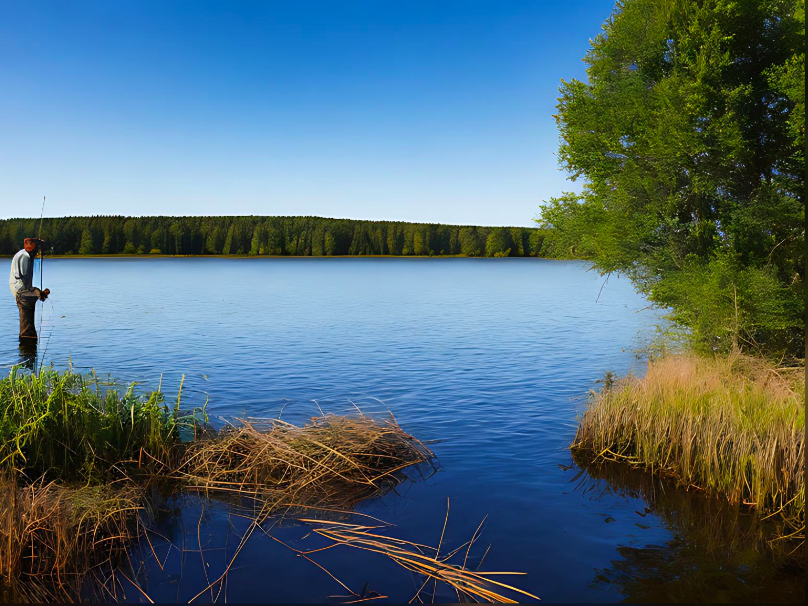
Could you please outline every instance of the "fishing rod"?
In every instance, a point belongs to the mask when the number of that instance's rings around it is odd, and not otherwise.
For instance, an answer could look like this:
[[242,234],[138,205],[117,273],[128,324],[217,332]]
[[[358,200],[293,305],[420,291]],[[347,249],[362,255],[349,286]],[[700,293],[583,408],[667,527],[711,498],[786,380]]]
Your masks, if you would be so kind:
[[[45,247],[41,237],[46,197],[44,195],[41,211],[40,221],[37,239],[39,247],[40,257],[40,291],[42,291],[44,282],[43,276],[44,270],[44,265]],[[39,372],[40,374],[44,364],[45,354],[49,345],[50,333],[49,334],[45,344],[45,349],[41,357],[40,362]],[[42,334],[42,329],[44,313],[44,301],[41,298],[39,334]]]
[[46,196],[43,196],[43,204],[42,202],[40,221],[37,239],[39,243],[40,251],[40,290],[44,289],[43,288],[43,281],[44,259],[44,244],[41,239],[41,234],[43,222],[44,215],[44,211]]

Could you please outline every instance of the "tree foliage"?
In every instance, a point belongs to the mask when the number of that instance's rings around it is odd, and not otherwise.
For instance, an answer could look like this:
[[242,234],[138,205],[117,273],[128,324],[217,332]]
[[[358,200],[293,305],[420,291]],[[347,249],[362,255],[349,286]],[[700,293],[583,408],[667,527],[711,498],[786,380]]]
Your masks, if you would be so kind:
[[672,318],[689,327],[697,343],[715,351],[738,346],[767,352],[800,355],[804,346],[804,162],[805,47],[804,0],[629,0],[619,2],[586,56],[588,82],[562,82],[556,118],[561,133],[560,162],[574,177],[585,180],[582,195],[567,194],[544,204],[540,226],[551,228],[544,243],[546,255],[591,258],[600,272],[626,272],[652,301],[672,310]]
[[[141,217],[96,216],[84,217],[47,218],[43,220],[42,237],[48,241],[55,254],[114,254],[231,255],[323,256],[340,255],[431,255],[500,256],[536,256],[542,248],[543,232],[536,228],[500,228],[378,221],[364,221],[310,217],[276,217],[254,216],[228,217]],[[0,219],[0,254],[12,255],[22,247],[23,238],[39,234],[39,219]],[[524,244],[516,247],[514,240]]]

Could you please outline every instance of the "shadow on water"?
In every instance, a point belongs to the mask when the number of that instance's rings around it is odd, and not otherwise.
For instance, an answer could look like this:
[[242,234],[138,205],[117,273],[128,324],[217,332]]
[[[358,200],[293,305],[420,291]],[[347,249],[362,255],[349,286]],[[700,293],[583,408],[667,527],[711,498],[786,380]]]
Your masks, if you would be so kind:
[[578,472],[572,481],[579,482],[576,489],[597,499],[610,494],[625,498],[642,499],[646,505],[644,512],[635,512],[640,516],[654,515],[665,524],[674,537],[663,544],[620,545],[616,548],[622,559],[612,561],[610,567],[598,570],[592,584],[596,587],[609,587],[618,591],[626,602],[688,602],[711,603],[738,602],[803,602],[805,594],[804,543],[774,540],[783,534],[783,523],[771,520],[762,521],[754,511],[693,490],[688,491],[659,476],[612,462],[588,463],[574,456]]

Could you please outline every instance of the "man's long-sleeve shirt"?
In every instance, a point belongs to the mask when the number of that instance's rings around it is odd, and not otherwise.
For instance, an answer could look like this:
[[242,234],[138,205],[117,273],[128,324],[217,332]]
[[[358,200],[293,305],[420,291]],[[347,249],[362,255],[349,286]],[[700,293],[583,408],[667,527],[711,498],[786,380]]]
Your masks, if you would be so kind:
[[33,285],[34,262],[28,252],[22,248],[14,257],[11,264],[11,268],[9,280],[9,286],[12,293],[15,297],[20,290],[31,289]]

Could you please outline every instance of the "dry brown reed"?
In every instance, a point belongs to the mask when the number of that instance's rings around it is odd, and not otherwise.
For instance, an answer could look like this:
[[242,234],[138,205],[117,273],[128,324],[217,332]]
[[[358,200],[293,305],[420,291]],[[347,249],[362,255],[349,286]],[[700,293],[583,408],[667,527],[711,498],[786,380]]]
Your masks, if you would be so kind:
[[[138,514],[143,508],[141,491],[133,486],[93,486],[74,488],[41,481],[22,487],[7,478],[0,482],[0,497],[4,506],[0,510],[0,580],[2,601],[47,602],[74,602],[88,589],[87,579],[106,577],[119,563],[138,534]],[[91,588],[95,590],[106,587],[103,583]]]
[[422,603],[431,595],[430,601],[434,601],[437,584],[445,585],[452,589],[460,602],[518,603],[527,598],[539,600],[537,596],[490,577],[506,575],[524,575],[520,572],[483,572],[469,568],[469,554],[480,535],[482,522],[470,540],[451,551],[440,554],[446,528],[445,522],[438,545],[434,547],[384,535],[385,526],[357,524],[304,518],[299,521],[312,525],[312,532],[331,542],[325,547],[306,551],[294,548],[274,537],[278,541],[325,572],[351,594],[347,596],[331,596],[345,599],[345,603],[354,603],[387,597],[380,595],[366,596],[352,590],[312,558],[315,553],[341,546],[371,552],[388,558],[395,563],[423,580],[410,602]]
[[791,528],[782,538],[804,541],[805,387],[804,368],[779,368],[767,362],[736,353],[728,356],[675,355],[650,362],[644,378],[629,376],[593,395],[581,421],[572,447],[578,456],[586,456],[591,460],[615,460],[653,471],[673,478],[682,485],[725,497],[731,502],[752,508],[762,516],[782,516]]
[[401,481],[399,473],[408,467],[429,461],[434,457],[431,451],[419,441],[403,431],[394,419],[379,421],[363,415],[355,417],[323,415],[300,427],[278,419],[245,419],[224,428],[215,440],[201,440],[191,445],[175,477],[181,479],[187,488],[218,496],[250,497],[270,506],[271,512],[280,507],[322,507],[349,509],[360,500],[384,492]]

